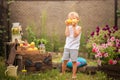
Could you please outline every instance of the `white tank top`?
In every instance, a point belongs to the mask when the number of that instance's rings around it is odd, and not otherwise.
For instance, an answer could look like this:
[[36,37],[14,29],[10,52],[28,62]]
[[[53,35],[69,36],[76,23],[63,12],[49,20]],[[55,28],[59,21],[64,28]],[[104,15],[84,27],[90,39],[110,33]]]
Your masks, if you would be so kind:
[[[69,26],[70,35],[66,37],[66,41],[65,46],[64,48],[73,49],[79,49],[80,42],[81,32],[80,33],[77,37],[74,37],[73,29],[72,26]],[[80,27],[81,26],[76,26],[76,29]]]

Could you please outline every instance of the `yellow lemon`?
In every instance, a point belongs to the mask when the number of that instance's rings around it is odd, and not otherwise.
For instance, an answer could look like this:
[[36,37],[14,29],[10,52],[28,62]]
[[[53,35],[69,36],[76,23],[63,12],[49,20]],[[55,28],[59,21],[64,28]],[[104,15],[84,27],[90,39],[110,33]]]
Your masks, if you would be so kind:
[[34,49],[32,48],[28,48],[28,51],[32,51]]
[[35,42],[31,42],[30,46],[31,45],[35,45]]
[[19,28],[13,28],[13,34],[19,34]]
[[38,50],[37,46],[36,48],[35,46],[34,50]]
[[73,19],[72,22],[73,23],[77,23],[79,21],[77,19]]
[[21,43],[20,46],[21,47],[24,45]]
[[34,48],[35,46],[35,42],[31,42],[30,45],[31,48]]
[[24,69],[23,68],[22,72],[25,73],[28,71]]
[[67,19],[67,23],[70,24],[72,23],[72,20],[71,19]]

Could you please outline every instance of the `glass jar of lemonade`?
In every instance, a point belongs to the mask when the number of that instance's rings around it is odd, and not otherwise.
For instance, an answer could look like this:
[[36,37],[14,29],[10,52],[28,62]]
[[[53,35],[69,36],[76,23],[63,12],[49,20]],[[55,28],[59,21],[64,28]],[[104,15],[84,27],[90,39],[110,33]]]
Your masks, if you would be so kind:
[[16,41],[14,40],[17,39],[19,41],[21,41],[21,33],[22,29],[20,24],[18,23],[14,23],[13,22],[11,31],[12,33],[12,42]]

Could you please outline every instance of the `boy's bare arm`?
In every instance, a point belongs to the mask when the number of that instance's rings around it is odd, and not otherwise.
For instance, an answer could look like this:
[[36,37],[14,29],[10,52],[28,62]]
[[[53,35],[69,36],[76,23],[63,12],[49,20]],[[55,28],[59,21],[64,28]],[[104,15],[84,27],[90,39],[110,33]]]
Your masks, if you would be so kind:
[[67,21],[66,19],[65,21],[66,27],[65,31],[65,35],[66,37],[70,35],[69,29],[69,25],[70,25]]
[[80,26],[77,30],[74,26],[73,28],[74,33],[74,37],[76,37],[80,34],[81,30],[81,28]]
[[70,35],[69,28],[70,27],[66,26],[65,33],[65,35],[66,37]]

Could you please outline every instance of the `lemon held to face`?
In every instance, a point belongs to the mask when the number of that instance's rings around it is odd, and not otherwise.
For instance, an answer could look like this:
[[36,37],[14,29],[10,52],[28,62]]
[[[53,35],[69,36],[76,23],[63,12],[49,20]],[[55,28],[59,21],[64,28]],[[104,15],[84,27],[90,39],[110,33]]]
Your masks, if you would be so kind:
[[72,19],[67,19],[66,22],[68,24],[72,24]]
[[65,22],[66,24],[73,25],[77,24],[79,20],[77,19],[67,19]]
[[72,25],[74,25],[78,23],[78,20],[76,19],[72,19]]

